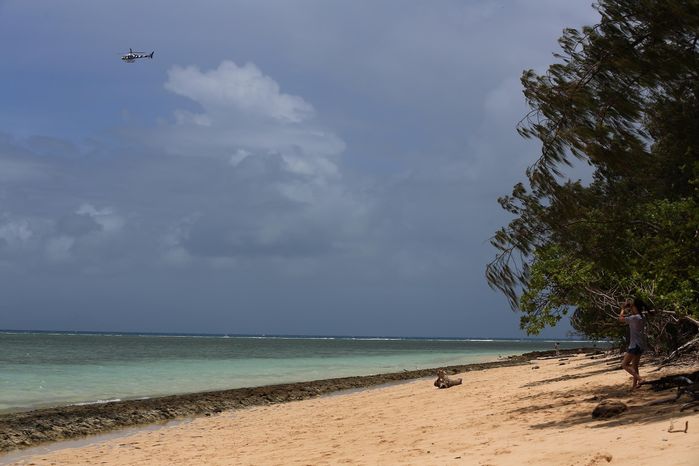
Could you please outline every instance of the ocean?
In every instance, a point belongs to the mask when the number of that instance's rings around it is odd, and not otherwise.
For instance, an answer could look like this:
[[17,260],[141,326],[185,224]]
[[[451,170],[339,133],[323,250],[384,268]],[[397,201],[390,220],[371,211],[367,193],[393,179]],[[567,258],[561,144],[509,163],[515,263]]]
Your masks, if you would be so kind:
[[[344,337],[314,337],[128,334],[20,332],[0,331],[0,413],[60,405],[107,402],[112,400],[135,399],[166,395],[304,381],[481,362],[530,351],[553,349],[554,340],[454,339]],[[561,348],[592,346],[591,342],[559,340]]]

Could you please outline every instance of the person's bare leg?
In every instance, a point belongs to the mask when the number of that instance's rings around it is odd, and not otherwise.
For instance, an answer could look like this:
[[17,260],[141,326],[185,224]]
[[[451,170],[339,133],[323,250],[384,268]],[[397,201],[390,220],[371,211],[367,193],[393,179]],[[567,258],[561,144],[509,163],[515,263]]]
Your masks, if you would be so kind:
[[638,378],[638,373],[635,368],[631,365],[635,355],[631,353],[627,352],[624,356],[622,363],[622,368],[630,374],[632,375],[633,379],[632,389],[637,387],[637,383]]
[[632,362],[631,360],[631,365],[634,370],[636,374],[635,388],[639,387],[641,382],[642,382],[642,378],[640,376],[639,367],[641,355],[633,355]]

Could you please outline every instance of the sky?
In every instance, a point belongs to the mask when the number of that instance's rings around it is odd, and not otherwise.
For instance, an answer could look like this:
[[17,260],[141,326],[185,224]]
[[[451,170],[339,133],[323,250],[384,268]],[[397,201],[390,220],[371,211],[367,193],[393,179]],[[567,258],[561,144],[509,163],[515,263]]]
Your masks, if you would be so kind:
[[[26,329],[260,334],[522,337],[517,318],[503,296],[488,287],[483,271],[495,253],[488,240],[509,218],[496,201],[507,194],[538,155],[539,146],[518,136],[514,127],[527,110],[519,80],[523,69],[546,70],[564,28],[595,24],[599,16],[588,1],[528,0],[258,1],[0,0],[0,298],[0,329]],[[124,64],[119,56],[130,49],[155,53],[153,59]],[[565,323],[543,335],[562,338],[571,330]]]

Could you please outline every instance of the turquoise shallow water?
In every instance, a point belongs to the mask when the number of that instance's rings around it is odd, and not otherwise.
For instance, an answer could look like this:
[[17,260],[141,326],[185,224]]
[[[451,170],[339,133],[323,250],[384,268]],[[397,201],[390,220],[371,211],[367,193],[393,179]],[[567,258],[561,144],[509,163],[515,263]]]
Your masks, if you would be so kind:
[[[113,400],[311,380],[343,376],[360,375],[479,362],[528,351],[553,349],[553,341],[531,340],[469,340],[354,338],[247,337],[34,333],[6,333],[0,333],[0,411],[22,410],[38,407]],[[583,342],[561,341],[561,348],[584,346]]]

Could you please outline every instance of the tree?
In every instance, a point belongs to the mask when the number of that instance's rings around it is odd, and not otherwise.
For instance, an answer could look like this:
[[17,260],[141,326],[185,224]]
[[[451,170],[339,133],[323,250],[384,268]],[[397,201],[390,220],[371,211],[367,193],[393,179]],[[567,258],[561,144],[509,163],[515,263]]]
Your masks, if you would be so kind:
[[[541,141],[541,156],[526,172],[527,184],[518,183],[511,193],[498,201],[515,218],[490,239],[498,254],[485,270],[488,283],[505,294],[512,308],[522,312],[521,327],[531,334],[553,325],[570,312],[573,328],[592,337],[620,337],[620,328],[611,317],[625,297],[632,295],[645,299],[652,309],[649,320],[652,343],[657,350],[670,350],[697,333],[699,309],[699,0],[601,0],[595,7],[602,16],[597,26],[565,30],[559,41],[561,52],[554,55],[557,60],[542,76],[529,69],[522,74],[523,91],[531,110],[517,127],[521,136]],[[592,182],[585,184],[567,179],[565,170],[575,158],[592,166]]]

